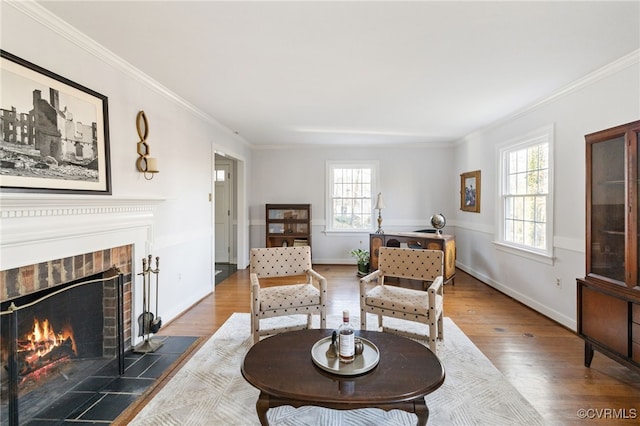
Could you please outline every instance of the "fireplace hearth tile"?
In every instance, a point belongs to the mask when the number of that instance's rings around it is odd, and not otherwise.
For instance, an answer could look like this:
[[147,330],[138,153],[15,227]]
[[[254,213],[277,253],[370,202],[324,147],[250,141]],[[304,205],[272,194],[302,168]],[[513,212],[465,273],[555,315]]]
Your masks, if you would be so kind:
[[94,392],[67,392],[59,397],[53,404],[36,415],[34,419],[41,420],[48,420],[74,418],[88,408],[93,404],[100,399],[101,395]]
[[91,421],[113,421],[130,405],[140,396],[136,394],[105,394],[104,397],[86,412],[77,419],[84,422]]
[[131,366],[126,368],[124,376],[127,377],[138,377],[140,376],[162,357],[162,354],[148,353],[143,356],[137,359]]
[[114,377],[108,377],[106,376],[102,377],[98,377],[92,376],[84,380],[76,386],[73,390],[75,392],[85,391],[86,392],[98,392],[102,390],[110,383],[114,380]]
[[31,419],[21,423],[29,426],[70,425],[77,425],[81,423],[108,424],[115,420],[118,416],[155,383],[178,358],[197,341],[198,337],[169,336],[164,338],[164,345],[154,353],[138,354],[128,350],[125,354],[125,376],[117,377],[117,361],[114,360],[91,376],[87,377],[70,391],[62,395],[49,407],[41,411]]
[[179,358],[181,354],[163,354],[158,360],[145,371],[141,375],[141,377],[150,378],[157,378],[161,376],[164,371],[170,366]]
[[155,351],[156,354],[182,354],[186,348],[188,348],[194,341],[194,337],[184,336],[173,336],[171,339],[165,340],[162,346]]
[[119,377],[111,382],[100,391],[104,393],[125,393],[141,395],[150,385],[154,383],[155,378],[124,377],[123,377]]

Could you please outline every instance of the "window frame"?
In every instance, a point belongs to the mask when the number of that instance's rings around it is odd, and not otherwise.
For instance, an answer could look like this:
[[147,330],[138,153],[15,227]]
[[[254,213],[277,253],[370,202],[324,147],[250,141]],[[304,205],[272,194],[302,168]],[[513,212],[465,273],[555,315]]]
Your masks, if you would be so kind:
[[[371,233],[376,229],[377,223],[374,208],[377,195],[379,191],[379,161],[375,160],[326,160],[325,203],[325,233],[343,233],[347,234],[360,233]],[[333,170],[337,168],[357,168],[362,169],[367,168],[371,169],[371,228],[333,228],[333,196]]]
[[[554,125],[551,124],[497,146],[498,166],[498,193],[496,210],[497,214],[497,233],[495,243],[498,249],[534,260],[553,265],[554,257],[554,244],[553,240],[554,234],[554,210],[553,203],[555,190],[554,185]],[[548,147],[547,169],[548,191],[546,195],[545,224],[545,235],[546,247],[541,249],[525,244],[520,244],[505,240],[506,224],[505,210],[507,201],[511,196],[506,194],[508,182],[508,154],[546,143]]]

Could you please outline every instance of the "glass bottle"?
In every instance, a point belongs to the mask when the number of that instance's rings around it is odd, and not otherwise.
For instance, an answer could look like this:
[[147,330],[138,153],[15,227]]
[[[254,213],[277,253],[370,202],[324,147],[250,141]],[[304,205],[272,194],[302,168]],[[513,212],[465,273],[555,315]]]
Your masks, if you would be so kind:
[[349,320],[349,311],[345,310],[343,313],[343,323],[338,327],[339,361],[345,363],[350,363],[354,361],[355,357],[355,336],[354,329]]

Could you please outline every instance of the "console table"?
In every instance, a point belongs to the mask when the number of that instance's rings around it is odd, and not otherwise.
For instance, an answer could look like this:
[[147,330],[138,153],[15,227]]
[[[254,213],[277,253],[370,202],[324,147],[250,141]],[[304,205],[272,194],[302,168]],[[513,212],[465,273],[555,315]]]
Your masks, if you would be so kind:
[[383,246],[417,248],[436,250],[441,250],[444,254],[444,283],[450,283],[455,284],[455,264],[456,254],[455,237],[452,235],[438,235],[434,233],[412,232],[394,232],[396,233],[370,234],[370,271],[375,271],[378,267],[378,249]]

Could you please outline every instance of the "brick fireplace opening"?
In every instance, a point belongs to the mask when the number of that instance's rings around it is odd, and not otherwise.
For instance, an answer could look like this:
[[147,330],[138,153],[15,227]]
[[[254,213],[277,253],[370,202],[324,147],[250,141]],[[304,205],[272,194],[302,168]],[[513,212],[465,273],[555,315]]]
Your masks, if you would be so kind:
[[[131,334],[132,298],[131,294],[132,246],[127,245],[7,270],[0,272],[0,310],[3,314],[0,318],[1,340],[0,350],[2,366],[0,375],[2,388],[0,424],[15,424],[19,412],[19,422],[23,423],[47,404],[47,398],[56,398],[68,388],[76,386],[83,377],[102,368],[118,366],[113,360],[126,349],[132,346]],[[10,359],[18,372],[12,373],[7,367]]]

